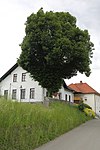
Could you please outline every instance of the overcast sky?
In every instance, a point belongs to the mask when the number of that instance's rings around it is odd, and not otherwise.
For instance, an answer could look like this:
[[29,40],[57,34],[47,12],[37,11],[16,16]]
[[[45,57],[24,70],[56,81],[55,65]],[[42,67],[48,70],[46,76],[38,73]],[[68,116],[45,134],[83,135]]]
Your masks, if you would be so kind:
[[21,52],[20,46],[19,45],[22,41],[25,34],[24,32],[25,28],[24,24],[26,21],[28,16],[30,16],[32,12],[36,13],[42,6],[44,10],[45,11],[49,11],[51,10],[55,12],[56,11],[64,11],[69,12],[69,13],[77,18],[77,25],[82,29],[86,29],[88,30],[90,35],[91,35],[91,41],[94,43],[95,47],[94,55],[93,56],[91,69],[92,73],[89,78],[85,77],[85,75],[82,75],[78,74],[78,76],[74,77],[69,80],[67,80],[67,84],[78,82],[81,80],[84,82],[86,82],[96,90],[100,93],[100,37],[100,29],[99,31],[100,25],[100,0],[90,0],[92,1],[86,0],[0,0],[0,77],[9,69],[14,65]]

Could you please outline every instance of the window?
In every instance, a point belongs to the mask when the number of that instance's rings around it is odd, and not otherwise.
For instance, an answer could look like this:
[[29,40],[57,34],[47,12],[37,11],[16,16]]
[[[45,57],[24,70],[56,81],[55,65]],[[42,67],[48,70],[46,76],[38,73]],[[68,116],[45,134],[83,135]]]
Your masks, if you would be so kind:
[[67,102],[67,94],[65,94],[65,99]]
[[48,97],[48,90],[46,93],[46,97]]
[[69,94],[69,102],[71,102],[71,96]]
[[26,80],[26,73],[22,73],[22,82],[25,82]]
[[6,100],[8,97],[8,90],[4,90],[4,96]]
[[25,99],[25,89],[21,89],[21,91],[20,95],[21,93],[20,97],[21,99]]
[[30,99],[34,99],[35,91],[34,87],[33,89],[32,87],[30,90]]
[[13,74],[13,82],[17,82],[17,74]]
[[12,92],[12,99],[16,99],[17,90],[15,89],[13,89]]

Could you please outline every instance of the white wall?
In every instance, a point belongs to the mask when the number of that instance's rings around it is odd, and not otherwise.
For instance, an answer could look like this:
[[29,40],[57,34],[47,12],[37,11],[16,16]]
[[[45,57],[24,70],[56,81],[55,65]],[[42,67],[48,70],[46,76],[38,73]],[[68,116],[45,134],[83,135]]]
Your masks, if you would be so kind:
[[81,97],[83,99],[84,103],[85,103],[92,107],[92,108],[95,112],[96,114],[100,116],[100,96],[99,95],[91,94],[76,94],[76,95]]
[[95,104],[96,114],[100,116],[100,96],[99,95],[95,95],[94,97],[95,101]]
[[94,94],[85,94],[84,93],[83,98],[84,103],[85,103],[92,107],[92,108],[95,112],[95,107]]
[[[84,102],[85,103],[91,106],[93,110],[94,110],[96,114],[100,116],[100,96],[99,95],[91,94],[87,94],[83,96]],[[87,96],[87,102],[85,99]]]
[[66,100],[65,96],[67,93],[67,101],[69,101],[69,96],[70,98],[70,102],[73,102],[74,98],[74,95],[72,91],[65,89],[63,87],[59,90],[59,94],[60,92],[62,96],[61,97],[62,100]]
[[92,107],[92,108],[95,112],[95,107],[94,94],[76,94],[76,95],[81,97],[84,103],[85,103]]
[[[43,88],[40,86],[39,86],[37,81],[32,80],[32,79],[29,75],[29,73],[27,73],[26,72],[25,70],[18,66],[14,71],[3,80],[0,84],[1,91],[1,95],[4,95],[4,90],[8,90],[9,98],[12,98],[12,91],[13,89],[17,89],[17,98],[15,98],[19,101],[30,102],[42,101],[43,99]],[[31,99],[29,98],[30,88],[35,88],[35,95],[34,99]],[[21,100],[20,97],[20,91],[21,89],[25,89],[26,90],[26,94],[25,99]],[[26,73],[26,78],[26,81],[24,82],[21,81],[22,76],[22,72],[23,73]],[[17,82],[13,82],[13,74],[17,74]]]

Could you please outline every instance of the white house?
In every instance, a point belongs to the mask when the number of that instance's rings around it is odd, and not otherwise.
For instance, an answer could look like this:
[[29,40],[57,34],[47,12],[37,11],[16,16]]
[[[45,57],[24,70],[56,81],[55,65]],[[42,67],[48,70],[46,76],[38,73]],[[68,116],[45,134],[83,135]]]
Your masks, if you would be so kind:
[[[42,102],[44,100],[44,96],[46,96],[47,90],[41,87],[38,82],[33,80],[30,76],[30,74],[16,63],[13,67],[8,70],[0,79],[0,95],[5,96],[7,98],[11,99],[15,99],[20,102]],[[64,84],[64,85],[59,91],[56,96],[57,96],[57,98],[68,101],[73,102],[74,96],[73,91]]]
[[75,92],[74,95],[74,101],[75,103],[79,103],[80,100],[84,100],[82,101],[87,104],[92,107],[92,108],[95,112],[96,114],[100,116],[100,93],[99,93],[86,83],[83,83],[81,80],[80,83],[70,84],[68,87],[72,88]]

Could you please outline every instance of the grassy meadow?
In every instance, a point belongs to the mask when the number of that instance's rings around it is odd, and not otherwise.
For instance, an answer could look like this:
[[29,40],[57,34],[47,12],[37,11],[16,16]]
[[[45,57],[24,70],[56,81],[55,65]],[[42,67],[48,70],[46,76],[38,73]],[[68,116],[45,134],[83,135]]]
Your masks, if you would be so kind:
[[90,119],[90,118],[80,111],[78,109],[76,106],[73,106],[63,102],[55,102],[51,103],[49,107],[47,108],[41,104],[35,104],[23,103],[13,102],[5,100],[3,98],[1,99],[0,100],[0,150],[32,150],[37,147],[44,143],[45,143],[64,133],[81,124]]

